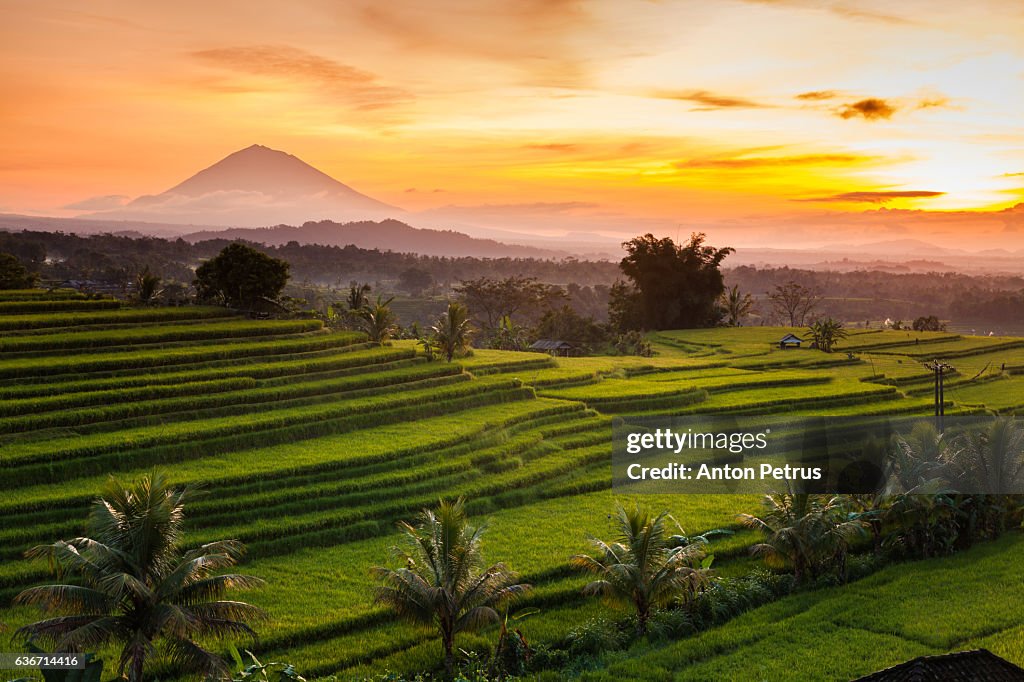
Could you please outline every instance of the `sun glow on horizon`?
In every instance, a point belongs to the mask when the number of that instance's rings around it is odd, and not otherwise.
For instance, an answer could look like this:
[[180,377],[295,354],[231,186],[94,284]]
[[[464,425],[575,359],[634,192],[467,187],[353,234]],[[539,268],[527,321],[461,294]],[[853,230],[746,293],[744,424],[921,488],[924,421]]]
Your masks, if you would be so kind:
[[603,1],[558,3],[493,0],[468,8],[464,3],[264,2],[242,17],[227,3],[144,5],[115,0],[81,6],[7,0],[0,48],[5,105],[0,111],[0,211],[76,216],[93,199],[159,193],[227,154],[256,142],[287,151],[374,198],[454,223],[453,214],[525,232],[550,230],[628,232],[639,226],[668,229],[681,222],[732,229],[753,216],[767,225],[846,213],[854,219],[882,208],[922,213],[997,211],[1024,201],[1024,135],[1018,120],[1024,105],[1024,7],[1009,0],[965,5],[953,2],[861,3],[855,9],[841,2],[747,2],[644,4]]

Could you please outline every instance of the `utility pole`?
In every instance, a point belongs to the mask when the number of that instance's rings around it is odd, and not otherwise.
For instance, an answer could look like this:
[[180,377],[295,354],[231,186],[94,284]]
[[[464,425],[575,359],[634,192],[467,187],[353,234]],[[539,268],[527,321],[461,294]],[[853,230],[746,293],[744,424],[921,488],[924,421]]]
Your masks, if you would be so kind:
[[954,371],[954,367],[935,358],[931,364],[926,363],[925,367],[933,371],[935,376],[934,383],[935,412],[936,424],[936,428],[940,434],[944,432],[944,374],[948,371]]

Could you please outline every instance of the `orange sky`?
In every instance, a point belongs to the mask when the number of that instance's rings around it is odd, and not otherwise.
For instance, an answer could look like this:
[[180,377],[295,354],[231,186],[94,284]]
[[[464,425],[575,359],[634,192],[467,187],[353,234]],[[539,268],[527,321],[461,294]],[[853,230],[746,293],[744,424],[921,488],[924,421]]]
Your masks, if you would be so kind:
[[[790,0],[667,2],[476,1],[472,2],[340,2],[336,0],[127,2],[113,1],[0,0],[0,211],[65,216],[166,189],[225,155],[254,143],[288,151],[366,194],[427,216],[502,214],[494,225],[555,233],[591,229],[608,233],[721,228],[733,244],[744,240],[744,225],[794,224],[884,208],[929,211],[995,211],[1024,202],[1024,3],[929,1],[874,2]],[[989,220],[993,240],[1018,228]],[[909,233],[927,232],[921,213],[895,213],[916,216]]]

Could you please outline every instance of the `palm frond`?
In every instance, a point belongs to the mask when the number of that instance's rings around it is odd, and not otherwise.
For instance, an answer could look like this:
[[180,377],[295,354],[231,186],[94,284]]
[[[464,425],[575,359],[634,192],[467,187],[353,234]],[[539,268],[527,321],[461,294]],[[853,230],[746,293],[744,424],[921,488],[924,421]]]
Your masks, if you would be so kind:
[[226,661],[218,655],[204,649],[195,642],[184,638],[169,639],[166,646],[169,659],[176,665],[188,670],[201,673],[212,679],[225,680],[230,679],[230,672]]
[[97,614],[107,614],[115,607],[115,602],[105,593],[91,588],[74,585],[58,584],[52,585],[38,586],[24,590],[15,597],[14,603],[21,605],[37,605],[48,611],[58,610],[72,612],[85,612]]

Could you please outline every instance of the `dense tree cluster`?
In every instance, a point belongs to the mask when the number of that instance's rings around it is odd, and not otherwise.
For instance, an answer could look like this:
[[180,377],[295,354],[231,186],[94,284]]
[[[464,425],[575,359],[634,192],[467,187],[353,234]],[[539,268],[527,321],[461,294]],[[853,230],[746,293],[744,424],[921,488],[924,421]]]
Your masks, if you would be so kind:
[[262,299],[276,299],[289,279],[289,264],[244,244],[236,243],[227,246],[216,256],[198,267],[194,284],[198,300],[240,308],[251,307]]
[[548,310],[566,297],[564,291],[559,287],[540,282],[534,277],[511,276],[499,280],[486,277],[470,280],[464,280],[454,287],[455,294],[464,302],[471,312],[479,328],[486,333],[491,333],[498,329],[504,317],[522,323],[532,324]]
[[4,290],[32,288],[35,284],[37,280],[37,276],[29,271],[21,261],[14,255],[0,252],[0,289]]
[[734,250],[728,247],[718,248],[704,245],[705,234],[695,232],[686,245],[676,245],[671,238],[658,239],[650,233],[623,243],[627,253],[619,266],[632,285],[619,283],[612,290],[612,322],[622,331],[630,329],[668,329],[702,327],[716,325],[722,314],[717,302],[725,291],[723,276],[720,268],[722,261]]

